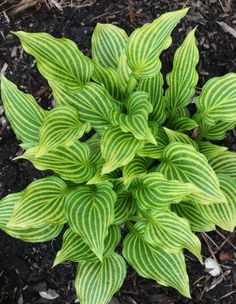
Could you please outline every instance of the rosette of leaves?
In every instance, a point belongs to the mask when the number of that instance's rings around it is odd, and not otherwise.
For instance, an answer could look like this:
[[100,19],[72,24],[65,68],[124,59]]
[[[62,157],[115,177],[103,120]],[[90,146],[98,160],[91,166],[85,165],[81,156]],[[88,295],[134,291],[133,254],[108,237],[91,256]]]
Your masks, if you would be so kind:
[[[92,37],[92,60],[82,54],[71,40],[63,38],[55,38],[45,33],[27,33],[21,31],[14,33],[20,40],[25,51],[35,57],[38,69],[47,80],[52,90],[56,105],[51,111],[43,110],[32,96],[21,91],[4,76],[1,81],[1,92],[5,111],[11,126],[25,151],[19,158],[28,159],[37,169],[51,169],[55,175],[34,181],[20,193],[10,194],[0,201],[0,228],[12,236],[30,242],[40,242],[54,239],[66,226],[61,249],[56,255],[54,266],[68,260],[78,263],[75,286],[81,304],[108,304],[112,296],[121,287],[126,275],[126,261],[142,276],[154,280],[159,284],[173,287],[186,297],[190,297],[189,286],[183,250],[187,249],[201,261],[201,244],[195,232],[214,230],[215,225],[230,231],[234,229],[236,222],[236,154],[210,141],[223,139],[227,131],[235,126],[236,116],[236,74],[232,73],[209,80],[195,100],[196,112],[190,114],[188,106],[194,96],[198,78],[196,67],[199,57],[195,39],[195,28],[190,32],[178,48],[174,56],[172,71],[166,77],[166,90],[163,89],[164,79],[161,73],[160,53],[171,45],[171,32],[180,20],[187,12],[187,8],[162,15],[151,23],[137,29],[129,36],[122,29],[110,24],[97,24]],[[81,140],[92,128],[96,133],[85,141]],[[121,229],[126,235],[121,243]],[[116,249],[119,243],[123,251]]]

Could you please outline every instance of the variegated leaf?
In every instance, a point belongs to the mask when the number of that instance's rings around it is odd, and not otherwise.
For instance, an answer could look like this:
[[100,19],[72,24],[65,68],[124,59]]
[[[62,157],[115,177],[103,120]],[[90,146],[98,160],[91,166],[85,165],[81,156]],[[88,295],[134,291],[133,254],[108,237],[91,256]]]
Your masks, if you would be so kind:
[[23,143],[25,147],[33,146],[38,144],[39,139],[39,131],[47,112],[40,107],[32,96],[28,94],[24,93],[17,88],[15,84],[8,80],[6,77],[2,76],[1,81],[1,91],[4,108],[7,117],[16,135]]
[[60,146],[69,146],[75,142],[75,140],[81,138],[84,134],[90,130],[90,124],[86,123],[82,123],[79,119],[78,111],[72,107],[68,106],[59,106],[51,110],[48,114],[44,120],[42,126],[40,130],[39,144],[37,154],[36,156],[39,157],[43,155],[47,152],[56,148]]
[[153,172],[137,178],[133,180],[130,189],[138,204],[140,209],[144,210],[157,208],[160,209],[174,203],[178,203],[184,198],[192,193],[199,191],[195,186],[189,183],[184,183],[177,180],[167,180],[161,173]]
[[225,151],[229,149],[226,147],[213,144],[210,142],[204,141],[206,142],[200,141],[198,143],[199,151],[209,160],[219,155]]
[[126,265],[124,260],[121,256],[116,253],[113,253],[108,256],[104,258],[103,262],[98,261],[96,262],[84,262],[80,263],[78,267],[77,274],[75,282],[75,286],[79,300],[81,304],[95,304],[93,303],[105,304],[109,303],[114,293],[118,291],[122,285],[126,275]]
[[209,80],[204,86],[200,95],[196,101],[197,111],[193,118],[198,122],[202,120],[204,122],[210,125],[214,125],[217,121],[225,121],[230,122],[235,121],[236,113],[236,73],[230,73],[220,77],[215,77]]
[[142,79],[141,79],[138,86],[138,90],[140,90],[148,93],[149,95],[150,100],[153,106],[153,109],[149,116],[150,120],[153,121],[157,122],[161,124],[165,121],[166,117],[165,106],[166,106],[164,101],[163,94],[163,82],[164,84],[162,73],[158,73],[153,77]]
[[215,230],[215,225],[211,222],[209,221],[208,217],[204,217],[202,213],[198,208],[198,204],[191,202],[182,202],[178,204],[175,204],[171,206],[172,210],[176,212],[176,214],[186,219],[189,223],[192,231],[201,232],[206,232],[210,231]]
[[196,70],[196,66],[199,60],[199,53],[196,45],[195,38],[195,28],[187,36],[182,44],[177,50],[174,57],[173,68],[171,72],[167,76],[167,83],[169,87],[166,91],[165,96],[170,112],[174,115],[177,108],[186,106],[189,102],[191,97],[194,95],[196,86],[198,81],[198,75]]
[[101,145],[102,155],[105,160],[105,163],[102,170],[102,174],[108,173],[118,168],[126,165],[134,158],[137,151],[141,149],[144,143],[135,138],[131,133],[125,133],[118,127],[110,128],[105,131],[101,141]]
[[197,151],[199,150],[198,145],[198,144],[187,135],[180,132],[169,129],[164,127],[164,129],[169,139],[169,142],[172,143],[176,142],[188,144],[193,146]]
[[188,144],[178,143],[171,143],[166,147],[164,151],[161,159],[161,163],[158,167],[157,170],[163,174],[169,179],[175,179],[179,180],[183,182],[188,182],[192,184],[198,188],[199,192],[191,194],[193,200],[201,203],[206,204],[213,202],[225,202],[226,198],[220,189],[219,181],[215,173],[211,167],[208,163],[206,158],[200,153],[195,150],[192,146]]
[[130,232],[126,237],[124,241],[123,248],[123,254],[128,263],[137,271],[139,275],[146,278],[155,280],[159,284],[173,287],[186,297],[190,297],[189,284],[188,277],[186,272],[186,268],[184,256],[182,250],[174,252],[170,252],[159,247],[154,247],[145,241],[144,236],[144,231],[146,223],[143,221],[139,222],[132,228],[133,232]]
[[226,151],[211,159],[209,162],[211,166],[217,174],[224,174],[229,176],[233,178],[234,179],[236,179],[236,152],[230,151]]
[[176,117],[172,119],[168,122],[168,127],[176,131],[180,132],[184,132],[189,131],[198,127],[198,124],[192,119],[188,117]]
[[100,64],[105,67],[111,67],[116,69],[118,65],[118,61],[125,46],[128,40],[128,36],[124,30],[112,24],[105,24],[97,23],[94,31],[92,37],[92,57],[94,61]]
[[161,53],[164,49],[168,48],[171,43],[170,35],[172,31],[177,24],[187,13],[188,9],[184,9],[176,11],[167,13],[162,15],[151,23],[146,24],[142,27],[137,29],[132,33],[126,46],[126,53],[128,64],[131,69],[136,77],[143,78],[148,78],[153,76],[159,72],[157,68],[158,59]]
[[236,123],[236,120],[228,122],[226,121],[219,121],[215,124],[213,125],[209,125],[205,123],[202,121],[199,122],[200,133],[198,137],[199,138],[206,138],[210,140],[221,140],[225,138],[226,134],[227,131],[230,130],[235,127]]
[[66,222],[66,218],[64,216],[64,206],[65,198],[68,188],[64,181],[59,178],[54,176],[44,178],[40,179],[33,182],[26,188],[22,196],[15,206],[13,212],[12,216],[10,220],[7,225],[7,228],[11,229],[17,227],[28,228],[42,225],[47,224],[62,224]]
[[[63,243],[61,249],[57,253],[53,266],[55,266],[68,260],[75,262],[80,262],[87,261],[94,262],[98,260],[97,256],[94,253],[84,241],[83,239],[79,234],[74,232],[71,228],[68,228],[64,234],[63,239]],[[120,240],[121,236],[120,230],[119,226],[111,225],[108,230],[108,234],[104,242],[105,247],[104,248],[104,257],[108,256],[115,248],[118,244]]]
[[35,57],[39,71],[48,81],[55,81],[63,84],[71,90],[77,90],[79,85],[83,85],[89,81],[93,71],[93,64],[90,58],[84,56],[82,52],[78,50],[76,44],[72,41],[66,38],[56,38],[46,33],[30,33],[19,31],[14,33],[20,40],[25,51]]
[[70,147],[65,147],[63,146],[52,149],[40,156],[37,155],[38,151],[38,147],[28,149],[25,153],[17,158],[23,158],[28,160],[32,162],[35,167],[40,170],[45,170],[49,169],[52,170],[62,178],[71,181],[75,183],[82,183],[92,178],[95,173],[96,169],[96,164],[92,162],[92,156],[88,145],[79,141],[75,141]]
[[165,248],[170,252],[185,248],[194,254],[200,261],[202,260],[201,253],[201,245],[200,241],[196,235],[192,232],[188,220],[182,218],[178,216],[173,212],[167,209],[163,209],[156,211],[152,211],[147,214],[147,224],[145,230],[145,240],[153,246],[155,247],[160,246],[158,247]]
[[112,184],[103,184],[99,185],[84,185],[78,186],[76,190],[70,193],[67,198],[66,203],[65,213],[71,228],[74,232],[80,234],[85,242],[101,261],[103,260],[104,246],[104,241],[108,233],[108,227],[114,222],[114,206],[116,199],[116,195],[112,188]]

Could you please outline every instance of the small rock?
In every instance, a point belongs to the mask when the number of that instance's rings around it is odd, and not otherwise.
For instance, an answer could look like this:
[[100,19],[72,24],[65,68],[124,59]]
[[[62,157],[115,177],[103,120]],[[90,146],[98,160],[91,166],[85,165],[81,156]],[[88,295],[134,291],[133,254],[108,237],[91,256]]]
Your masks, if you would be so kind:
[[217,276],[220,275],[221,271],[221,269],[218,263],[212,258],[207,258],[205,261],[205,268],[208,273],[213,276]]

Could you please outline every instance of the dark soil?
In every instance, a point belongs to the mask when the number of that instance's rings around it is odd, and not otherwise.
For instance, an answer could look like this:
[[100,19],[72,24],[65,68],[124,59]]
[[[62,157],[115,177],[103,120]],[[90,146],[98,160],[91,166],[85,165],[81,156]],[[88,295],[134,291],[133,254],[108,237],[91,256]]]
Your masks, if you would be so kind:
[[[7,1],[0,0],[0,70],[5,71],[6,75],[22,89],[33,94],[45,109],[51,106],[51,98],[46,81],[41,77],[34,64],[33,58],[22,51],[18,40],[9,32],[14,30],[41,31],[48,32],[58,37],[65,36],[74,40],[85,54],[90,55],[90,40],[93,29],[97,22],[117,24],[129,33],[139,26],[154,19],[161,13],[180,8],[187,2],[191,9],[188,15],[175,31],[173,45],[163,56],[163,71],[170,71],[174,51],[189,30],[198,25],[197,35],[201,59],[198,69],[200,75],[199,88],[211,77],[223,75],[228,72],[236,70],[236,38],[229,33],[225,32],[219,22],[224,22],[235,29],[236,25],[236,4],[235,0],[170,1],[166,0],[156,1],[71,1],[78,4],[73,8],[66,6],[66,1],[56,1],[65,3],[62,11],[56,8],[49,8],[51,1],[44,1],[29,10],[24,10],[16,15],[11,11],[11,7],[20,1],[11,0]],[[60,249],[61,237],[51,242],[39,244],[29,244],[13,239],[4,233],[0,231],[0,304],[27,304],[46,303],[51,302],[38,296],[41,290],[54,289],[60,296],[52,302],[56,304],[75,303],[75,291],[73,285],[75,273],[75,268],[70,262],[51,269],[55,254]],[[121,290],[114,298],[113,304],[179,303],[201,303],[205,304],[220,303],[236,303],[236,260],[235,256],[236,234],[221,232],[223,236],[216,233],[207,234],[212,239],[202,240],[204,257],[210,257],[213,249],[225,275],[215,280],[207,274],[197,260],[186,252],[187,265],[191,283],[192,300],[184,298],[171,288],[158,286],[155,282],[141,278],[129,267],[128,276]],[[0,105],[0,192],[1,198],[11,192],[19,191],[25,187],[33,180],[41,177],[47,173],[42,173],[35,169],[28,161],[11,161],[20,151],[19,144],[6,120],[2,107]],[[236,138],[233,131],[227,135],[225,143],[231,150],[236,150]]]

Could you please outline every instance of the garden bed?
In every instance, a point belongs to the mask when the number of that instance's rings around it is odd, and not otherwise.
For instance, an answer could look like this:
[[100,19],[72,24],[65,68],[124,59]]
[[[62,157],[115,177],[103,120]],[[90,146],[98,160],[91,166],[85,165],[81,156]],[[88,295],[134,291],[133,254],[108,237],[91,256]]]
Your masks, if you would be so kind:
[[[36,97],[39,103],[45,108],[51,107],[52,97],[46,81],[42,78],[36,68],[33,58],[22,51],[18,39],[9,32],[19,30],[50,33],[57,37],[65,36],[75,41],[83,52],[90,56],[90,42],[93,29],[97,22],[105,23],[109,22],[122,27],[129,33],[139,26],[154,19],[162,13],[181,8],[187,1],[169,0],[153,1],[56,1],[62,3],[60,7],[50,7],[51,1],[40,1],[28,9],[23,9],[17,13],[14,4],[21,2],[10,0],[0,2],[0,70],[23,90],[29,92]],[[28,244],[12,238],[0,231],[0,304],[25,304],[48,303],[47,299],[40,298],[39,292],[50,288],[56,291],[59,296],[52,302],[56,304],[75,303],[75,291],[73,285],[75,273],[75,267],[70,263],[65,263],[52,269],[53,260],[61,245],[61,236],[53,241],[40,244]],[[192,300],[184,298],[173,289],[160,286],[152,281],[141,278],[132,269],[128,267],[128,275],[121,290],[114,298],[113,304],[184,303],[204,303],[208,304],[217,303],[236,303],[236,234],[219,231],[200,236],[202,240],[204,257],[211,257],[213,252],[222,267],[223,275],[215,279],[205,272],[204,268],[190,253],[186,252],[187,266],[191,284]],[[198,90],[209,78],[236,71],[236,2],[228,0],[205,0],[203,1],[189,1],[187,5],[191,7],[189,14],[174,32],[174,39],[172,47],[163,55],[163,69],[165,73],[170,70],[174,51],[189,30],[198,25],[197,36],[201,59],[198,68],[200,77],[198,86]],[[8,124],[0,104],[0,197],[22,190],[33,180],[48,174],[50,172],[39,172],[26,160],[11,161],[15,156],[21,152],[18,142]],[[236,152],[236,135],[233,129],[228,134],[223,144]],[[70,2],[74,2],[74,7],[70,7]]]

